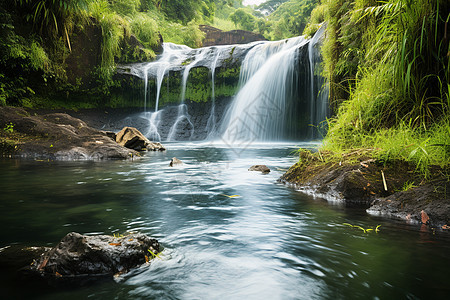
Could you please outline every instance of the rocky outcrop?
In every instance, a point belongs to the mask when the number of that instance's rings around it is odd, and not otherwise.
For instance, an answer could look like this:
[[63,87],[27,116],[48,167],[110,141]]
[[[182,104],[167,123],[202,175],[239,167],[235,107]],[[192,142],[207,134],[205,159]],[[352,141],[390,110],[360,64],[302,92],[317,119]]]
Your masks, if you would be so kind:
[[246,44],[251,42],[258,41],[266,41],[266,38],[260,34],[254,33],[249,31],[239,30],[234,30],[225,32],[217,28],[207,25],[200,25],[200,30],[205,33],[205,37],[203,41],[203,47],[209,46],[220,45]]
[[22,270],[23,275],[26,278],[35,277],[43,279],[51,284],[66,283],[77,283],[78,280],[107,278],[111,278],[117,274],[122,274],[127,272],[134,268],[144,264],[159,253],[160,247],[158,241],[143,234],[132,234],[119,237],[115,237],[106,235],[90,236],[83,235],[73,232],[68,234],[54,247],[45,252],[28,267]]
[[121,131],[116,134],[116,142],[120,145],[124,147],[138,151],[148,150],[153,151],[163,151],[166,149],[158,142],[152,142],[147,139],[140,131],[133,127],[124,127]]
[[0,152],[4,156],[40,159],[75,160],[126,159],[139,153],[135,151],[124,147],[118,144],[115,140],[111,138],[111,133],[95,129],[89,126],[81,120],[64,113],[55,113],[40,115],[33,115],[21,108],[5,107],[0,107],[0,127],[4,128],[10,123],[10,131],[1,130],[0,135]]
[[376,198],[372,203],[370,207],[367,211],[369,214],[376,215],[387,216],[406,220],[410,222],[428,224],[446,228],[450,223],[450,182],[446,180],[440,180],[431,182],[418,186],[414,186],[405,191],[399,191],[385,198]]
[[255,166],[251,166],[248,170],[249,171],[258,171],[264,173],[262,174],[266,174],[270,172],[270,169],[265,165],[253,165]]
[[300,161],[289,169],[278,181],[290,185],[303,192],[332,201],[338,201],[350,205],[358,205],[367,208],[367,213],[398,218],[415,223],[423,223],[423,211],[429,218],[426,223],[432,226],[442,227],[450,224],[450,182],[441,176],[442,170],[432,170],[436,177],[424,182],[422,177],[416,173],[414,167],[403,161],[379,162],[357,152],[344,156],[339,160],[328,158],[326,153],[317,153],[313,154],[303,150],[300,154]]

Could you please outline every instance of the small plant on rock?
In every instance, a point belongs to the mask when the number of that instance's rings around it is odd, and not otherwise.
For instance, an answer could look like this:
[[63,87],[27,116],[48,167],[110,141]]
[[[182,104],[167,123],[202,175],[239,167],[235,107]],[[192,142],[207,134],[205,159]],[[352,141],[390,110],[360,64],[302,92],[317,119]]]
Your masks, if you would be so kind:
[[10,122],[11,123],[6,124],[4,128],[2,129],[6,132],[9,133],[13,133],[14,131],[14,124]]

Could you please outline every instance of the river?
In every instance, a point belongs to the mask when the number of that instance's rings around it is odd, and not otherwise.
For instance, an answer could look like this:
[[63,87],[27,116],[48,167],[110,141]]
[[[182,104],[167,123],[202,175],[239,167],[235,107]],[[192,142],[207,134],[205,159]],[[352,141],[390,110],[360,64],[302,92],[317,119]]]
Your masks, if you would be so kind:
[[[275,181],[298,159],[295,151],[298,147],[315,148],[315,143],[293,143],[257,144],[249,143],[237,145],[197,143],[170,143],[166,152],[152,152],[134,161],[67,162],[14,160],[1,160],[0,187],[2,194],[0,204],[0,248],[16,244],[27,246],[53,246],[67,233],[74,231],[86,234],[124,234],[128,232],[141,232],[157,238],[164,248],[160,258],[113,281],[75,289],[38,286],[13,281],[14,274],[2,274],[0,283],[3,299],[278,299],[442,299],[450,294],[447,275],[450,264],[450,238],[448,233],[368,215],[362,207],[348,207],[303,194]],[[253,164],[265,164],[273,170],[267,175],[246,170]],[[168,161],[174,156],[185,162],[183,166],[171,168]],[[379,232],[373,231],[366,233],[345,223],[372,229],[381,224]]]

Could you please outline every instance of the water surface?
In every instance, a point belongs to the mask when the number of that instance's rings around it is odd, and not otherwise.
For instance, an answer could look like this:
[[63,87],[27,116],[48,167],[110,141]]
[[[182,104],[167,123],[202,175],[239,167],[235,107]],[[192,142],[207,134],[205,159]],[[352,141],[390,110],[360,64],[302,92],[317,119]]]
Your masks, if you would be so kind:
[[[108,234],[138,231],[157,238],[164,248],[160,259],[155,259],[150,266],[139,268],[115,281],[77,289],[56,289],[37,286],[24,287],[24,283],[14,283],[11,275],[3,274],[0,284],[4,297],[10,299],[315,299],[443,299],[450,294],[447,275],[450,264],[450,238],[446,232],[435,232],[412,225],[367,215],[363,208],[348,208],[308,196],[275,182],[283,172],[298,159],[294,152],[299,146],[314,148],[315,144],[247,144],[237,148],[218,144],[176,144],[169,144],[167,153],[148,153],[143,159],[132,161],[81,162],[57,162],[12,160],[0,161],[0,188],[2,192],[0,204],[0,248],[14,244],[29,246],[53,246],[67,233],[73,231],[88,234]],[[253,164],[265,164],[273,170],[267,175],[246,171]],[[344,223],[370,228],[380,225],[381,232],[365,233]],[[184,166],[172,168],[167,165],[174,156],[184,161]]]

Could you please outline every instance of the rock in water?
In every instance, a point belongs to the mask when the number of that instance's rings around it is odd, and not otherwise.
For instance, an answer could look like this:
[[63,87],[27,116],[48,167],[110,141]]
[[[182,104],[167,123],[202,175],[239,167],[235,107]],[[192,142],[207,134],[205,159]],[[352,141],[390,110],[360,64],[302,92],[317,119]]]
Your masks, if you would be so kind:
[[155,151],[159,150],[160,151],[164,151],[165,149],[160,143],[154,142],[149,141],[140,131],[133,127],[124,127],[116,136],[116,142],[120,145],[125,147],[131,149],[138,151],[149,150]]
[[146,144],[146,149],[149,151],[164,151],[166,150],[164,146],[161,143],[157,142],[150,142],[147,146]]
[[423,210],[421,210],[421,220],[422,224],[428,224],[430,219],[427,213]]
[[264,173],[262,174],[266,174],[270,172],[270,169],[265,165],[253,165],[255,166],[251,166],[248,170],[249,171],[258,171]]
[[182,165],[183,165],[183,162],[175,157],[173,157],[169,165],[171,167]]
[[114,274],[121,274],[127,272],[131,269],[145,263],[152,255],[148,250],[152,251],[155,255],[159,252],[160,246],[157,240],[149,237],[143,234],[133,234],[120,237],[115,237],[106,235],[88,236],[73,232],[68,234],[54,247],[44,253],[36,260],[31,265],[28,269],[29,275],[37,275],[50,283],[54,283],[72,281],[88,277],[89,279],[96,278],[108,277],[112,278]]

